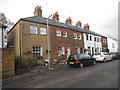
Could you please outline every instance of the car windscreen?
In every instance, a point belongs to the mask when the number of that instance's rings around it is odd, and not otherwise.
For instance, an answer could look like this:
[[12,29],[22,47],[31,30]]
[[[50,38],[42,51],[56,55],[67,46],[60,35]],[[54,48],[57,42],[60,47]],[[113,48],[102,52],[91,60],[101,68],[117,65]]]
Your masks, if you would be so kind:
[[95,55],[101,55],[101,53],[95,53]]
[[75,54],[74,57],[76,59],[81,59],[85,57],[85,55],[83,54]]
[[115,52],[111,52],[108,54],[117,54]]
[[104,52],[103,53],[104,55],[108,55],[110,53]]
[[74,57],[73,53],[72,55],[70,55],[68,59],[74,58]]

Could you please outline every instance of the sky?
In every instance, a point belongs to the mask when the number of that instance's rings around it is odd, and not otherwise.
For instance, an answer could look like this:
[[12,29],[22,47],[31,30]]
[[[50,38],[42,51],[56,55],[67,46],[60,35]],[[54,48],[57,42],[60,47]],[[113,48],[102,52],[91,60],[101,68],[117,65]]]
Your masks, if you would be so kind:
[[29,17],[34,16],[33,11],[34,13],[34,9],[37,5],[41,6],[41,8],[43,11],[43,17],[47,17],[56,12],[58,12],[60,20],[60,22],[65,22],[66,18],[71,17],[73,23],[71,24],[75,25],[77,21],[79,21],[80,20],[82,24],[82,28],[87,22],[90,26],[90,30],[98,33],[103,35],[107,35],[112,37],[116,39],[118,38],[118,3],[120,0],[0,0],[0,12],[4,12],[8,19],[15,23],[21,18]]

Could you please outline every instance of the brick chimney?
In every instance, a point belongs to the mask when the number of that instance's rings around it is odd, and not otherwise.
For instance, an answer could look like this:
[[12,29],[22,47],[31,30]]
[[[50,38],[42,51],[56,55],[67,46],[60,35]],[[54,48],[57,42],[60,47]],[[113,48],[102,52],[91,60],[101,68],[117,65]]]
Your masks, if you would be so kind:
[[40,7],[39,5],[35,7],[34,12],[34,16],[41,16],[42,18],[42,14],[41,5]]
[[59,17],[58,12],[56,12],[54,13],[52,18],[54,19],[52,20],[59,21]]
[[81,27],[82,27],[82,25],[80,21],[79,20],[76,24],[76,26]]
[[84,28],[85,30],[89,30],[89,24],[87,23],[88,24],[84,24]]
[[68,24],[70,24],[71,26],[72,22],[72,21],[70,17],[68,18],[67,18],[65,23]]

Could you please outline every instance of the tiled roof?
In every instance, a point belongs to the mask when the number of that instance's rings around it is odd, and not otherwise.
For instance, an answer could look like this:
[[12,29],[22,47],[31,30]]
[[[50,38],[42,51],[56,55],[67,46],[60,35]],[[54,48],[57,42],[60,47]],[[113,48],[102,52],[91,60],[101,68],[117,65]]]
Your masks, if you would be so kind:
[[[50,19],[48,19],[48,21],[49,25],[61,27],[71,29],[72,31],[83,32],[89,34],[91,34],[99,36],[106,37],[102,35],[97,33],[90,30],[86,30],[82,28],[72,25],[70,25],[57,21]],[[47,24],[47,18],[38,16],[32,16],[34,17],[21,18],[21,20],[24,20],[38,23]]]

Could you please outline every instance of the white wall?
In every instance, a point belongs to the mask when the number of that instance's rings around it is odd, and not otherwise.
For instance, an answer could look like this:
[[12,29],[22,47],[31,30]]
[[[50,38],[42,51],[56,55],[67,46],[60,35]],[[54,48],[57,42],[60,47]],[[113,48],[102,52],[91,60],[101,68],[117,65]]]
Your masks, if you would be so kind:
[[[115,40],[109,37],[107,37],[108,41],[108,48],[110,51],[111,52],[118,52],[118,44],[117,40]],[[113,46],[114,43],[114,48]]]
[[[87,48],[90,47],[91,55],[92,53],[92,46],[94,49],[94,35],[90,34],[88,34],[84,33],[84,45],[85,49],[89,49]],[[89,40],[86,39],[86,35],[88,35],[89,39],[88,37]],[[90,36],[92,36],[92,41],[90,41]],[[87,51],[87,53],[88,53],[88,52]]]
[[[89,49],[87,48],[90,47],[91,54],[94,54],[92,52],[96,53],[95,52],[95,48],[98,48],[97,52],[98,52],[102,51],[102,47],[101,38],[100,36],[96,36],[91,34],[88,34],[84,33],[84,45],[85,49]],[[95,41],[94,37],[95,39],[95,37],[98,38],[99,38],[99,42]],[[88,35],[89,39],[88,37],[89,40],[86,39],[86,35]],[[92,41],[90,41],[90,36],[92,36]],[[92,49],[93,46],[93,51]],[[86,53],[88,53],[87,51]]]
[[95,36],[93,37],[99,38],[99,42],[97,41],[95,41],[95,47],[96,49],[99,48],[98,52],[101,52],[102,50],[102,46],[101,37],[99,36]]

